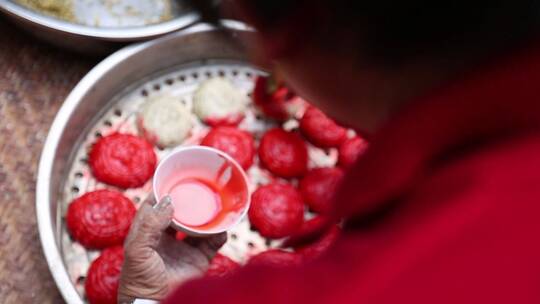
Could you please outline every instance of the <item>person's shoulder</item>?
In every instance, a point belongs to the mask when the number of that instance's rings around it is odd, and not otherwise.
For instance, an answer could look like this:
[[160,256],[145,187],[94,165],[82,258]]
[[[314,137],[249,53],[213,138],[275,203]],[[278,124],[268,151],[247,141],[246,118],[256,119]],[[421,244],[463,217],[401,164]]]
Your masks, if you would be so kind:
[[540,134],[532,134],[498,141],[490,144],[480,145],[476,149],[466,150],[463,154],[455,153],[452,158],[440,161],[439,165],[435,165],[418,186],[419,192],[440,191],[450,193],[462,195],[478,195],[485,198],[500,199],[506,199],[508,194],[516,197],[524,193],[527,199],[540,198]]
[[[518,137],[514,137],[482,145],[478,145],[478,148],[473,148],[468,152],[464,152],[462,157],[456,157],[455,161],[450,161],[448,164],[456,170],[464,169],[477,174],[484,174],[492,178],[540,178],[540,174],[538,174],[540,166],[540,134],[531,134]],[[528,172],[535,174],[524,174]]]

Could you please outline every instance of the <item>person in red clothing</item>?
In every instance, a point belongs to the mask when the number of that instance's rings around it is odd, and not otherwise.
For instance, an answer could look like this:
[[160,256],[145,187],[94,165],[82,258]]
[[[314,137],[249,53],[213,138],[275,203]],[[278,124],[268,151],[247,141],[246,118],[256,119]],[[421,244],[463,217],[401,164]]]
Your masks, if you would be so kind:
[[[232,3],[237,15],[257,27],[256,42],[251,50],[254,57],[271,63],[294,90],[337,119],[369,135],[371,143],[366,153],[348,172],[336,198],[334,217],[345,218],[343,234],[325,255],[309,264],[287,269],[256,265],[243,268],[227,278],[205,278],[186,282],[179,288],[172,287],[186,273],[201,272],[223,240],[218,237],[163,253],[157,246],[172,212],[165,201],[153,209],[146,205],[139,212],[126,243],[126,259],[121,277],[119,301],[126,304],[136,298],[162,300],[166,303],[475,303],[540,303],[540,77],[540,1],[529,0],[499,1],[436,1],[414,0],[361,1],[343,0],[325,1],[239,0]],[[171,269],[171,251],[176,258]]]

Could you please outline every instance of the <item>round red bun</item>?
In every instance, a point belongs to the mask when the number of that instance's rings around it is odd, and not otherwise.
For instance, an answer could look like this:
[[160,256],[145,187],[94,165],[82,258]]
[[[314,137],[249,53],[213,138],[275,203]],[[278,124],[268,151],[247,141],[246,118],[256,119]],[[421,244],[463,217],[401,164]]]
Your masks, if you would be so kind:
[[239,264],[228,257],[221,254],[217,253],[212,260],[206,273],[207,276],[216,277],[221,277],[229,275],[233,273],[240,268]]
[[259,232],[262,236],[270,238],[282,238],[290,235],[300,228],[303,222],[304,210],[304,205],[300,193],[291,185],[280,183],[272,183],[258,188],[252,195],[251,206],[248,212],[249,219],[251,223]]
[[302,255],[277,249],[272,249],[260,253],[250,258],[247,265],[255,265],[275,267],[283,267],[296,266],[301,264],[303,260]]
[[305,202],[310,208],[313,211],[323,214],[329,213],[332,209],[332,200],[336,190],[343,178],[344,174],[343,170],[339,168],[317,168],[309,171],[300,182],[299,187],[300,191]]
[[328,251],[336,241],[341,233],[341,229],[337,225],[333,225],[322,237],[311,244],[304,246],[296,248],[295,252],[299,254],[306,260],[312,260],[318,258]]
[[280,84],[272,77],[258,76],[255,81],[255,86],[253,92],[253,101],[255,105],[257,105],[266,116],[281,121],[285,121],[291,117],[291,112],[288,108],[291,101],[295,96],[289,89],[282,84]]
[[338,163],[341,167],[348,168],[352,166],[356,162],[360,155],[364,152],[367,147],[367,142],[363,139],[357,136],[345,140],[339,149],[339,154]]
[[306,173],[308,164],[308,152],[305,142],[296,133],[288,132],[278,128],[267,131],[262,137],[259,148],[259,157],[263,166],[276,175],[285,178],[289,178],[300,177]]
[[234,159],[246,170],[250,168],[253,163],[253,159],[255,154],[255,144],[252,135],[246,131],[231,127],[216,127],[211,130],[204,138],[201,143],[201,145],[215,148],[224,152],[231,156]]
[[88,271],[85,283],[86,296],[90,304],[116,304],[121,269],[124,255],[122,247],[118,246],[105,249],[97,259],[93,261]]
[[136,209],[131,201],[122,194],[116,191],[108,190],[99,190],[87,193],[76,199],[69,205],[66,216],[67,227],[73,238],[87,248],[99,249],[122,244],[129,231],[130,226],[135,215]]
[[300,121],[300,130],[309,141],[316,146],[323,148],[328,148],[337,147],[345,141],[347,137],[347,129],[338,125],[336,122],[327,116],[321,111],[314,107],[309,107]]
[[244,114],[233,114],[235,115],[230,115],[223,118],[206,118],[204,121],[206,124],[212,127],[217,127],[224,126],[233,127],[237,126],[243,121],[245,117]]
[[89,156],[89,164],[93,174],[99,181],[115,186],[123,188],[134,188],[142,186],[152,177],[157,163],[157,158],[151,143],[144,139],[133,135],[117,133],[112,134],[101,138],[92,146]]

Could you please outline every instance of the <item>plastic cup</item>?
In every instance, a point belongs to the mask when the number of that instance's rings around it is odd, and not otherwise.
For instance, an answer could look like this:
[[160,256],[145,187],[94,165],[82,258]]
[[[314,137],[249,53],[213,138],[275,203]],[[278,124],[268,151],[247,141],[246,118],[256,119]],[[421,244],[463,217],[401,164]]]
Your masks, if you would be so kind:
[[171,223],[172,227],[191,236],[208,236],[227,231],[236,225],[245,217],[250,205],[249,185],[247,175],[240,165],[226,153],[209,147],[197,146],[181,147],[174,150],[160,162],[154,174],[153,183],[153,193],[157,202],[166,195],[171,195],[172,203],[175,208],[175,215]]

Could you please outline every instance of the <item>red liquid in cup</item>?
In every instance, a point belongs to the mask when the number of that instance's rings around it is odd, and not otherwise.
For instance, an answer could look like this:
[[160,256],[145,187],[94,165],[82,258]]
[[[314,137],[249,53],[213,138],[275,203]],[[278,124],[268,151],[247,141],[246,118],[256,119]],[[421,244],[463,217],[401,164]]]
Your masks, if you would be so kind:
[[182,225],[201,230],[214,228],[227,223],[235,219],[235,215],[240,216],[240,212],[245,205],[248,195],[247,190],[242,173],[235,167],[229,164],[224,164],[214,178],[209,181],[208,177],[213,175],[200,170],[185,170],[177,172],[167,178],[167,180],[159,190],[160,196],[170,195],[175,211],[174,214],[174,220]]
[[222,208],[222,201],[220,196],[214,187],[206,182],[195,178],[193,179],[189,179],[181,180],[169,190],[169,194],[174,204],[175,209],[174,218],[179,222],[191,226],[200,226],[209,223],[219,212]]

